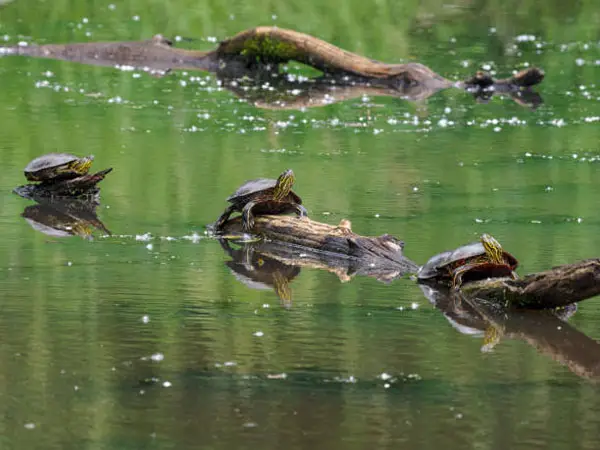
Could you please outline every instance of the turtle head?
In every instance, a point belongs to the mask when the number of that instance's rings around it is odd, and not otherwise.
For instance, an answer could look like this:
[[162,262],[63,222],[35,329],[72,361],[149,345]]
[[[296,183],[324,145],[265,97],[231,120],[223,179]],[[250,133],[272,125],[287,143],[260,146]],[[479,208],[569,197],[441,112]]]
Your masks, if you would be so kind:
[[83,175],[87,173],[89,170],[91,166],[94,159],[94,155],[90,155],[82,158],[80,158],[74,161],[71,168],[76,171],[79,175]]
[[501,245],[495,238],[488,234],[483,234],[480,239],[486,253],[489,258],[491,262],[502,264],[504,261],[503,253],[504,253],[503,249]]
[[290,192],[292,188],[295,181],[295,177],[294,173],[290,168],[281,174],[278,178],[275,186],[274,195],[274,200],[281,200],[287,196]]

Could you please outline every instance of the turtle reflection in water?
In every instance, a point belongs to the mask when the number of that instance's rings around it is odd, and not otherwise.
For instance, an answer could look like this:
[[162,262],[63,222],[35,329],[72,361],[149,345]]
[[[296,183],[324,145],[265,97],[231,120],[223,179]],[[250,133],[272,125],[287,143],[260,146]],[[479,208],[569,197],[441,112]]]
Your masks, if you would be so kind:
[[33,229],[49,236],[57,238],[62,237],[78,236],[89,241],[93,238],[93,230],[96,229],[107,235],[112,234],[98,218],[95,211],[96,204],[77,201],[62,201],[60,202],[51,202],[27,206],[21,215],[29,224]]
[[[545,311],[533,311],[508,309],[494,301],[479,297],[473,299],[459,290],[452,289],[442,284],[431,284],[427,283],[419,285],[424,295],[437,309],[441,311],[452,327],[462,334],[484,339],[481,348],[482,352],[491,352],[500,341],[507,334],[506,329],[513,330],[508,332],[508,337],[515,337],[514,333],[515,329],[519,329],[521,322],[519,318],[526,314],[530,317],[535,317],[535,321],[526,321],[537,330],[552,316],[564,322],[568,321],[578,309],[576,303]],[[516,335],[516,337],[528,334],[528,327]]]
[[28,181],[39,182],[38,184],[30,184],[15,188],[14,192],[23,197],[32,199],[47,198],[74,197],[89,195],[93,197],[99,192],[96,186],[112,169],[106,169],[93,174],[88,173],[94,158],[92,155],[81,158],[67,153],[50,153],[34,159],[24,168],[24,174]]
[[514,271],[518,265],[517,259],[512,255],[504,250],[498,241],[489,234],[483,234],[479,242],[466,245],[453,250],[441,253],[431,258],[419,271],[417,275],[419,280],[450,278],[453,287],[458,289],[461,285],[465,275],[476,275],[480,278],[506,276],[516,279],[517,275]]
[[280,214],[294,212],[301,217],[307,217],[307,210],[302,204],[302,200],[292,189],[295,179],[294,171],[287,169],[276,180],[261,178],[249,181],[240,186],[234,194],[227,198],[231,204],[216,221],[214,225],[215,232],[219,232],[232,213],[238,211],[242,213],[242,222],[244,231],[251,231],[254,225],[254,214]]
[[292,292],[289,284],[300,272],[300,267],[283,263],[274,258],[264,255],[257,251],[252,243],[246,243],[239,249],[232,248],[228,239],[218,239],[224,251],[233,259],[224,263],[229,267],[236,279],[251,289],[264,290],[268,290],[273,289],[277,295],[283,307],[288,308],[292,307]]

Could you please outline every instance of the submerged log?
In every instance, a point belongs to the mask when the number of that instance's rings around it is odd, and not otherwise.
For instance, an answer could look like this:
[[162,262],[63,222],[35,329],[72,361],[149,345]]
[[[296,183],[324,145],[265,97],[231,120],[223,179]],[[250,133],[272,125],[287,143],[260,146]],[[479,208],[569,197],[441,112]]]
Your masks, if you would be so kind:
[[462,292],[469,297],[479,297],[492,300],[501,305],[533,309],[551,309],[567,305],[600,295],[600,259],[591,259],[556,267],[549,270],[529,275],[521,279],[514,280],[507,278],[496,278],[466,283],[461,287]]
[[[505,79],[497,80],[482,72],[462,82],[454,82],[443,77],[425,65],[415,62],[400,64],[390,64],[374,60],[342,49],[318,38],[295,31],[272,27],[258,27],[242,32],[221,42],[216,49],[205,51],[191,50],[173,47],[172,42],[160,35],[141,41],[75,43],[0,47],[0,55],[16,55],[64,60],[94,65],[135,67],[160,76],[172,70],[197,70],[214,72],[220,77],[237,79],[247,76],[254,78],[264,72],[271,74],[278,71],[279,65],[293,60],[310,66],[323,72],[326,76],[319,78],[338,84],[353,85],[357,83],[387,88],[397,91],[395,95],[410,95],[410,91],[419,92],[418,98],[425,98],[442,89],[453,87],[471,91],[484,100],[497,93],[509,94],[527,90],[542,81],[544,73],[536,68],[531,68]],[[527,99],[524,103],[533,103]]]
[[[349,221],[343,219],[338,227],[314,221],[308,218],[299,218],[292,216],[275,216],[267,215],[255,217],[255,224],[252,232],[270,241],[305,250],[300,257],[286,256],[288,264],[302,265],[302,261],[314,265],[320,264],[336,269],[341,267],[350,274],[362,271],[383,274],[390,280],[403,274],[416,272],[419,266],[403,255],[403,242],[387,234],[377,237],[366,237],[358,235],[351,230]],[[238,236],[244,233],[239,216],[224,224],[222,235]]]

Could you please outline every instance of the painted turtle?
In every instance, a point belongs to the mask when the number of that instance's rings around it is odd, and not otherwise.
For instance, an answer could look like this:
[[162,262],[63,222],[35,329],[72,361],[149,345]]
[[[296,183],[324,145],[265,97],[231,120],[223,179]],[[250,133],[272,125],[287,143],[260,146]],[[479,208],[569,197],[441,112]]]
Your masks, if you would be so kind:
[[478,242],[466,245],[453,250],[441,253],[433,257],[424,265],[420,269],[417,275],[418,279],[423,280],[437,278],[451,278],[453,287],[458,288],[462,283],[462,277],[468,272],[476,272],[492,276],[509,276],[516,280],[517,276],[514,270],[518,265],[517,259],[512,255],[504,250],[498,241],[489,234],[483,234]]
[[250,231],[254,225],[254,214],[280,214],[290,212],[295,212],[301,217],[307,217],[307,210],[302,204],[302,199],[291,190],[295,180],[294,172],[290,168],[281,174],[276,180],[261,178],[249,181],[240,186],[234,194],[227,198],[231,204],[215,222],[214,229],[218,232],[233,212],[238,211],[242,213],[242,223],[245,231]]
[[30,181],[52,181],[76,178],[86,174],[89,170],[94,159],[92,155],[81,158],[71,154],[65,153],[50,153],[34,159],[25,167],[24,172],[25,177]]

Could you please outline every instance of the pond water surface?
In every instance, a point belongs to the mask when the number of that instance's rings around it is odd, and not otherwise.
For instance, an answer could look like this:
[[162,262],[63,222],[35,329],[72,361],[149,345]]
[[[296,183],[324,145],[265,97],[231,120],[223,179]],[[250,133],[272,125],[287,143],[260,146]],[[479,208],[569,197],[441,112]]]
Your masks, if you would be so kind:
[[[155,33],[196,38],[187,48],[211,49],[218,41],[247,28],[273,24],[309,33],[352,51],[387,62],[420,61],[451,80],[465,79],[484,66],[503,78],[528,65],[544,68],[547,77],[537,89],[544,103],[534,110],[504,97],[480,104],[464,90],[445,90],[422,102],[366,95],[313,108],[283,110],[261,109],[220,87],[212,74],[177,72],[156,78],[141,72],[16,57],[0,58],[0,229],[0,449],[344,448],[373,446],[418,449],[597,448],[600,425],[600,395],[594,379],[571,368],[537,341],[506,336],[489,352],[482,352],[483,330],[459,326],[431,304],[410,276],[388,284],[360,275],[344,283],[332,272],[302,268],[290,283],[293,305],[283,309],[273,288],[251,289],[225,263],[231,260],[216,240],[206,237],[205,228],[226,206],[225,198],[245,180],[295,169],[297,190],[314,219],[333,224],[347,217],[356,232],[367,236],[388,233],[405,241],[405,255],[420,264],[436,253],[476,240],[481,233],[491,233],[520,260],[520,275],[600,255],[599,223],[600,135],[600,35],[597,1],[543,5],[539,2],[456,2],[304,1],[274,2],[182,1],[172,6],[158,2],[15,2],[0,6],[0,35],[8,44],[147,39]],[[102,184],[101,203],[96,212],[112,236],[97,232],[94,240],[52,237],[35,230],[21,215],[32,203],[13,194],[11,189],[25,182],[22,170],[31,159],[52,150],[95,155],[94,168],[115,168]],[[568,324],[594,341],[600,337],[600,306],[597,298],[584,301]],[[289,72],[307,76],[311,70],[290,64]]]

